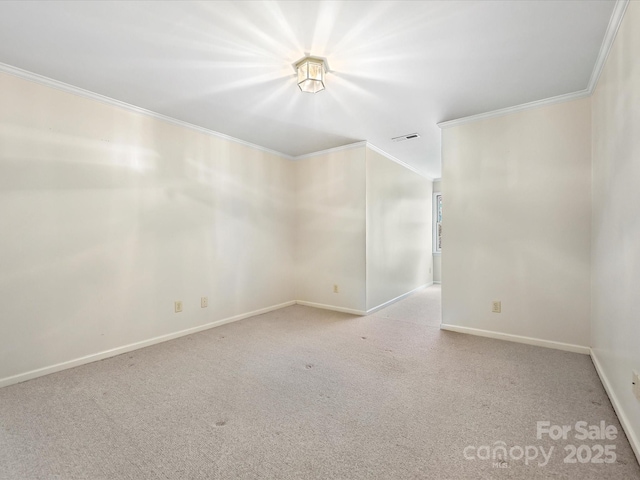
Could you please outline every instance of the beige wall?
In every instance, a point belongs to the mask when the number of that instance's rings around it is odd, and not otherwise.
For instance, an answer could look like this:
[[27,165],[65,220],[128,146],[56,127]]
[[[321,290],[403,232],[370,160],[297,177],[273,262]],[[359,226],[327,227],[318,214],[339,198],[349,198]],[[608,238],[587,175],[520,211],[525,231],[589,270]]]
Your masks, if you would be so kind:
[[640,374],[640,317],[639,313],[640,283],[640,62],[640,3],[630,2],[592,99],[592,123],[593,155],[592,308],[591,345],[608,383],[622,421],[640,460],[640,402],[632,393],[631,377],[633,369]]
[[[293,163],[277,154],[176,125],[122,108],[75,95],[0,73],[0,218],[3,229],[0,244],[0,386],[115,354],[298,300],[361,314],[431,281],[431,182],[363,145],[322,153]],[[175,300],[183,301],[184,311],[176,315],[173,310]],[[200,309],[200,296],[209,297],[209,308]]]
[[[315,305],[361,313],[367,310],[366,262],[367,248],[367,168],[365,143],[292,162],[281,156],[220,137],[181,127],[140,113],[60,91],[5,74],[0,74],[0,331],[0,386],[129,350],[298,300]],[[373,256],[389,254],[390,262],[373,261],[373,301],[385,301],[425,282],[418,270],[425,264],[411,240],[404,236],[422,230],[407,217],[407,209],[420,203],[412,189],[426,180],[383,157],[372,159],[374,203],[370,219],[375,226]],[[183,301],[184,312],[174,313],[175,300]],[[200,308],[200,296],[208,296],[209,308]],[[377,171],[391,174],[390,179],[378,178]],[[408,191],[397,190],[404,181]],[[391,195],[399,194],[397,207]],[[378,276],[390,273],[390,280]]]
[[367,268],[366,272],[367,306],[368,310],[379,306],[414,289],[432,282],[431,226],[432,182],[367,147],[366,152],[367,218]]
[[[202,325],[293,300],[294,217],[291,206],[294,171],[286,159],[213,136],[178,127],[153,118],[46,87],[0,73],[0,315],[0,384],[8,377]],[[174,300],[184,301],[184,312],[174,313]],[[200,296],[209,296],[209,308],[200,309]]]
[[[443,183],[446,187],[446,207],[442,275],[446,283],[443,288],[443,323],[458,326],[583,346],[589,345],[590,247],[590,128],[590,99],[586,98],[462,125],[443,130]],[[493,300],[502,300],[502,314],[491,313]]]
[[[366,310],[366,268],[365,264],[366,226],[365,146],[320,154],[294,162],[296,193],[296,262],[297,268],[296,299],[313,304],[340,308],[349,311],[362,312]],[[338,293],[334,293],[334,285],[338,285]]]

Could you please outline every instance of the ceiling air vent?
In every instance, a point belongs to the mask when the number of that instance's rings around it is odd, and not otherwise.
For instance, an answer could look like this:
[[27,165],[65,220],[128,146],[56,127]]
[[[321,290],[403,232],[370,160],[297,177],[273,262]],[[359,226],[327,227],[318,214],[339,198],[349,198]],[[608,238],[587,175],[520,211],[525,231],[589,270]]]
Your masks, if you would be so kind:
[[392,138],[392,141],[396,142],[400,142],[408,140],[413,140],[411,139],[419,138],[419,134],[415,133],[412,133],[410,134],[405,135],[401,136]]

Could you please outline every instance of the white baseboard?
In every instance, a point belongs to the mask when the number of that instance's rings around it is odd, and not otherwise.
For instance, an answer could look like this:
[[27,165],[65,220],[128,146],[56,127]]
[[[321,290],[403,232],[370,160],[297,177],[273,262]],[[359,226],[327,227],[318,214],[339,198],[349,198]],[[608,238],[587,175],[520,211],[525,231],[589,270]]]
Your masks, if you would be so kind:
[[199,326],[160,336],[93,354],[68,361],[0,379],[0,388],[6,386],[22,382],[53,373],[104,359],[177,338],[247,318],[296,304],[295,300],[287,302],[219,320]]
[[[123,354],[128,352],[188,335],[226,324],[296,304],[347,313],[362,316],[367,315],[366,311],[310,302],[294,300],[219,320],[195,327],[137,342],[67,361],[0,379],[0,388],[71,368]],[[413,290],[370,311],[379,309],[404,297],[415,291]],[[428,284],[417,289],[424,288]]]
[[631,427],[631,423],[626,416],[616,395],[608,379],[594,350],[590,348],[590,355],[598,375],[613,406],[613,407],[624,430],[638,462],[640,465],[640,441]]
[[367,311],[345,308],[336,306],[305,301],[298,300],[294,302],[299,305],[308,306],[323,309],[352,314],[362,316],[366,315]]
[[503,333],[467,327],[445,324],[441,324],[440,328],[444,330],[503,340],[520,343],[566,351],[588,355],[591,352],[589,347],[535,338]]
[[432,285],[433,282],[419,286],[414,289],[377,306],[367,310],[366,311],[335,306],[333,305],[323,304],[299,300],[295,302],[296,304],[329,310],[352,314],[361,316],[365,316],[388,306],[420,290]]
[[431,282],[420,286],[412,290],[394,298],[384,303],[372,308],[367,310],[366,313],[367,315],[373,313],[394,303],[416,292],[434,284]]

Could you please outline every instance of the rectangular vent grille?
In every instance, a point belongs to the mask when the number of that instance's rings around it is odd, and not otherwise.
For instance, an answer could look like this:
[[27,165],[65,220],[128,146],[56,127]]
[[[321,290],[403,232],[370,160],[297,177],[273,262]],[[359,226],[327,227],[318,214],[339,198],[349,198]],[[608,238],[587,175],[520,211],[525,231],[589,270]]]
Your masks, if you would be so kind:
[[410,133],[412,134],[409,134],[397,137],[392,138],[392,141],[396,142],[400,142],[417,138],[419,138],[419,134],[415,133]]

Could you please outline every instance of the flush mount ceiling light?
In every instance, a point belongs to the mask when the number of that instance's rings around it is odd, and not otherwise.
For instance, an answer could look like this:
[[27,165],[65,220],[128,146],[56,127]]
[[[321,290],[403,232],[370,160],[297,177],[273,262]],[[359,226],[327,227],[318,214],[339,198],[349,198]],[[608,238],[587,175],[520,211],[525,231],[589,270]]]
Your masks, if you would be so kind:
[[302,92],[311,93],[316,93],[325,89],[325,76],[329,69],[326,59],[319,57],[313,57],[308,55],[293,64],[297,75],[297,82],[299,87]]

